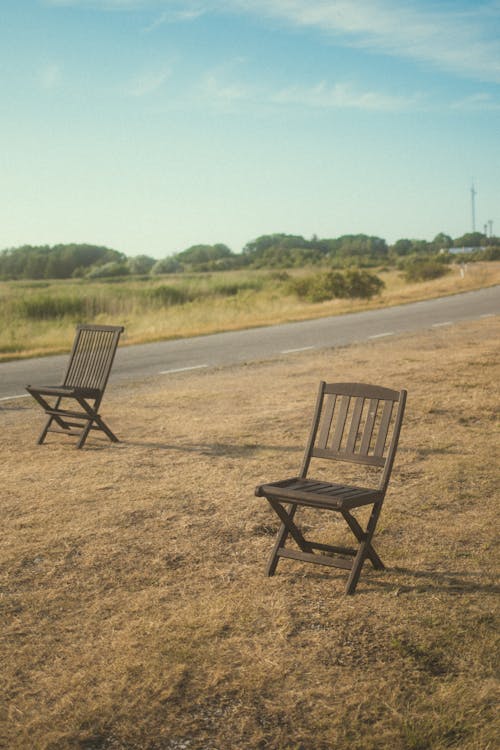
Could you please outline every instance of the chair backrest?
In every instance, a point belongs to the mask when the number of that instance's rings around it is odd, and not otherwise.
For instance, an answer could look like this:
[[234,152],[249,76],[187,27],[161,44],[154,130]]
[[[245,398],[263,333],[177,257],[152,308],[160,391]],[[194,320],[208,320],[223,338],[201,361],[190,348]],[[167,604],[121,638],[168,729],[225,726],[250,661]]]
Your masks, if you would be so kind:
[[125,327],[121,326],[78,325],[68,365],[64,379],[63,385],[72,387],[93,389],[99,391],[101,396],[106,386],[114,359],[119,338]]
[[407,394],[406,390],[398,391],[379,386],[359,383],[336,383],[328,384],[322,381],[320,383],[313,422],[301,469],[301,476],[306,477],[312,457],[344,461],[382,468],[380,487],[386,489],[389,480],[402,423]]

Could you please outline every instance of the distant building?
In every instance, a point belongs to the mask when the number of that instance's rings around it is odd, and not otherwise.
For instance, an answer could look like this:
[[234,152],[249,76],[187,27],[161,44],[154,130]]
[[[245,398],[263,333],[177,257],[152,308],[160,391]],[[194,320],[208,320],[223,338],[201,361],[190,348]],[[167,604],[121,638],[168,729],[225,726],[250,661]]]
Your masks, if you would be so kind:
[[441,248],[439,252],[442,254],[449,253],[454,255],[471,253],[478,250],[483,250],[484,248],[479,247],[459,247]]

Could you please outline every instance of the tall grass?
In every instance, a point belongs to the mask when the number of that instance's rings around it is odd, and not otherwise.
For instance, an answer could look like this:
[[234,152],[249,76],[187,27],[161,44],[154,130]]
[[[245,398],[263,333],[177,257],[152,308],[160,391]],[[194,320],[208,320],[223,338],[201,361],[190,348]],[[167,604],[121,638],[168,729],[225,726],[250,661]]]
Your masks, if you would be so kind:
[[376,275],[386,284],[382,292],[370,299],[352,298],[328,298],[328,294],[297,294],[304,286],[309,288],[312,278],[322,281],[317,268],[295,269],[291,271],[245,270],[204,274],[186,274],[166,275],[158,278],[142,277],[92,281],[79,279],[49,282],[0,282],[0,360],[66,351],[70,346],[76,324],[81,322],[119,324],[126,326],[125,342],[134,343],[217,332],[343,313],[412,301],[500,283],[500,263],[472,263],[463,279],[455,268],[446,277],[426,282],[408,283],[399,272],[382,269]]

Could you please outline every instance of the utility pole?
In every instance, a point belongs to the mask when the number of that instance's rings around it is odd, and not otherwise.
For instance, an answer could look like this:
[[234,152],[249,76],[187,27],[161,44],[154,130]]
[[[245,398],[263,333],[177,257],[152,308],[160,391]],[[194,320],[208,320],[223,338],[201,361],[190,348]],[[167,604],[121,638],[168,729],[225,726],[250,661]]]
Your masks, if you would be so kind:
[[493,229],[492,231],[493,221],[491,220],[488,221],[489,229],[489,236],[490,238],[493,237]]

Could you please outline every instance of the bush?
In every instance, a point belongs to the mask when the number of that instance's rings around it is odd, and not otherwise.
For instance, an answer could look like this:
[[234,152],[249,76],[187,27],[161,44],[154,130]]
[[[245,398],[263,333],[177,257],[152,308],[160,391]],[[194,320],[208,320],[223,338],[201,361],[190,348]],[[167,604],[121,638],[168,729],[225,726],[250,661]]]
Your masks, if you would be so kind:
[[404,277],[407,282],[420,282],[432,280],[441,277],[450,271],[446,264],[446,260],[441,261],[434,258],[414,258],[403,265]]
[[156,262],[151,269],[151,274],[156,275],[178,273],[183,271],[183,267],[181,263],[172,257],[167,257]]
[[344,273],[337,271],[327,271],[307,277],[290,280],[288,289],[299,297],[311,302],[319,302],[337,298],[359,298],[368,299],[381,292],[384,287],[384,282],[377,276],[366,271],[354,270],[349,270]]
[[87,278],[92,279],[106,278],[110,277],[125,276],[129,274],[129,269],[126,262],[112,261],[102,265],[93,267],[87,274]]
[[346,296],[352,298],[358,298],[369,299],[374,296],[381,293],[385,285],[382,279],[376,275],[366,271],[352,270],[348,270],[345,274]]

